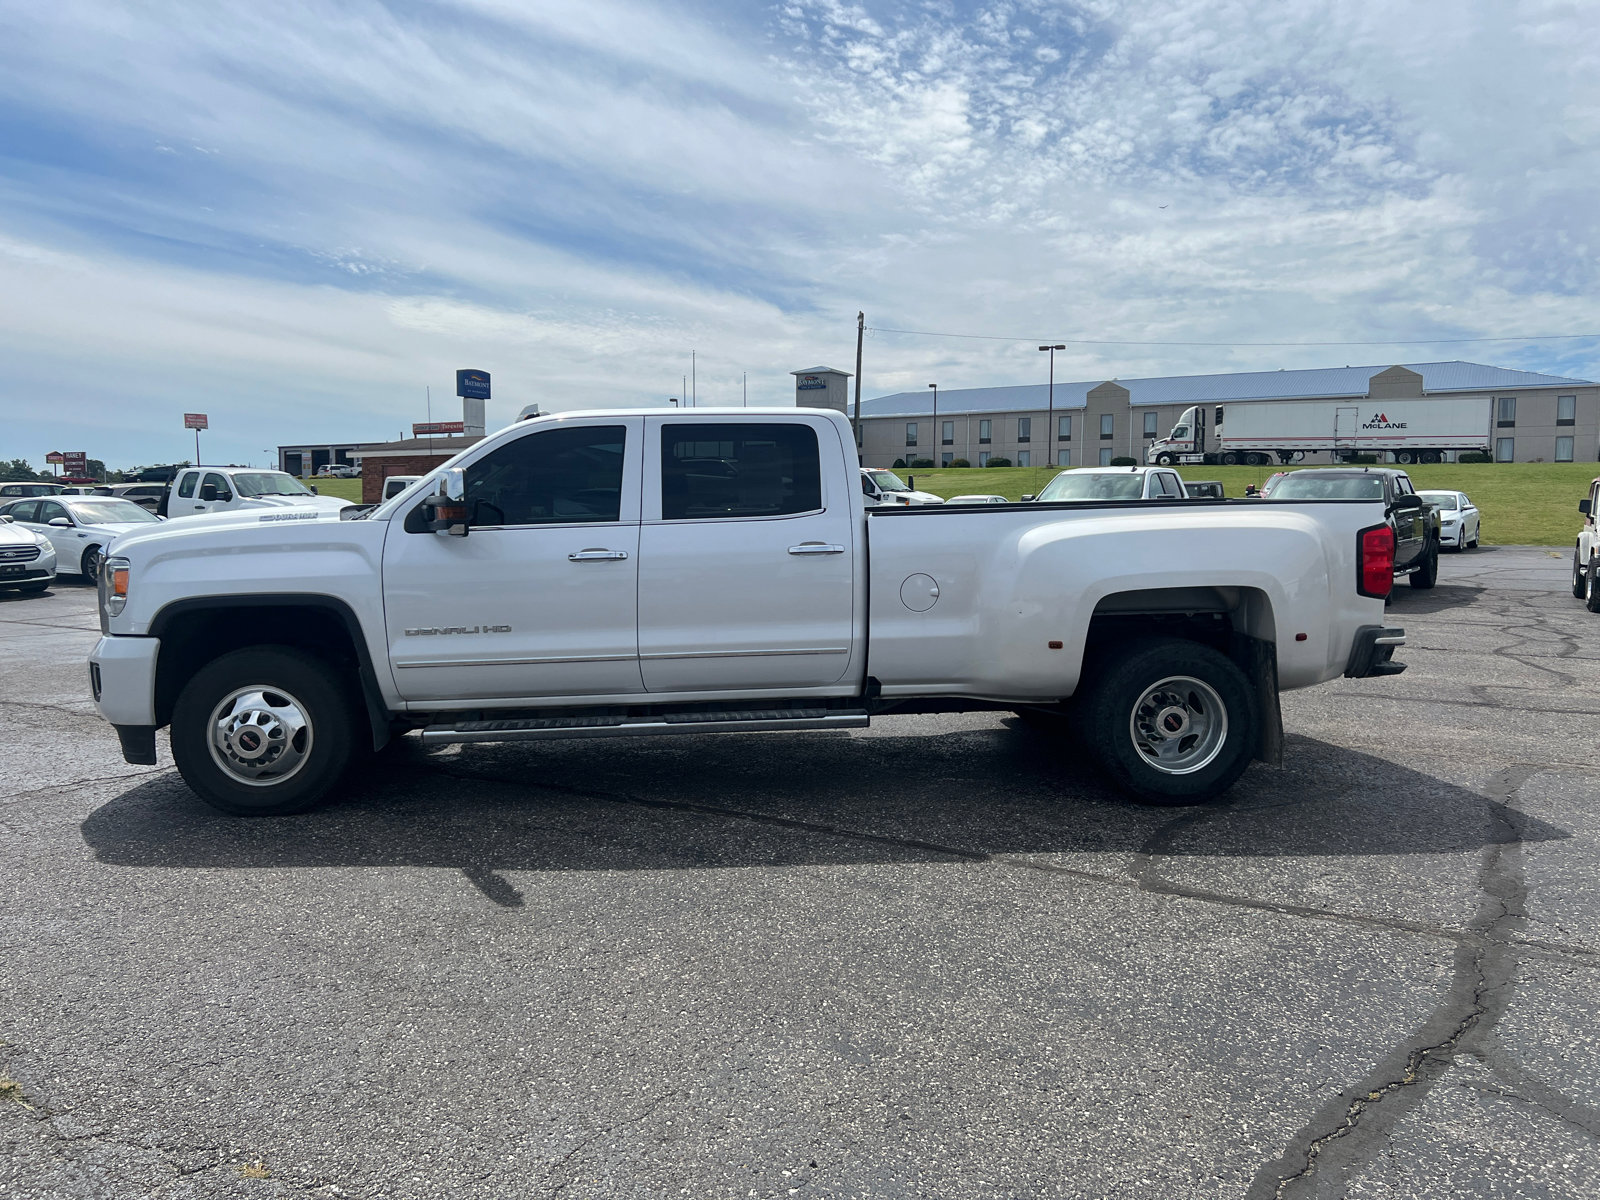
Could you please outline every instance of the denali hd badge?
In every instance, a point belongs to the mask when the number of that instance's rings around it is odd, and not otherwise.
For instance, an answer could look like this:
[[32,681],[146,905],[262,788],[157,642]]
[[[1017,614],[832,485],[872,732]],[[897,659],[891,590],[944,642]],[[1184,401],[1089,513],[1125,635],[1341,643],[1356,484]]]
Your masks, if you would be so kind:
[[482,633],[508,633],[512,631],[512,627],[508,625],[483,625],[470,627],[422,627],[405,629],[404,633],[406,637],[425,636],[438,636],[463,634],[468,635]]

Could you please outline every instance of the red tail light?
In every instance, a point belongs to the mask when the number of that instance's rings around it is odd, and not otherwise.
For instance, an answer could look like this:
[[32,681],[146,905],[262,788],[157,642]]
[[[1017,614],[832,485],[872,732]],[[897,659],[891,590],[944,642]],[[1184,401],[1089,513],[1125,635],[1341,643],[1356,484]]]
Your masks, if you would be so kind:
[[1377,598],[1386,598],[1392,590],[1396,542],[1394,530],[1386,524],[1364,529],[1358,533],[1358,571],[1357,590],[1361,595]]

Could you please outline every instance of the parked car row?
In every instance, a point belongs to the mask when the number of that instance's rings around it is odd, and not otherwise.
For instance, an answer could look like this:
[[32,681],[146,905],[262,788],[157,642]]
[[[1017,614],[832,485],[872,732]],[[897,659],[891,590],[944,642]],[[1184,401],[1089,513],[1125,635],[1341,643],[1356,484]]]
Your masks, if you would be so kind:
[[[21,586],[42,582],[39,586],[46,586],[57,570],[81,576],[85,582],[96,582],[107,547],[121,534],[159,522],[160,518],[128,500],[115,497],[60,495],[12,500],[0,504],[0,519],[4,519],[9,535],[16,531],[26,531],[38,545],[40,538],[51,546],[53,553],[49,578],[44,578],[29,571],[0,573],[6,583],[15,578]],[[6,563],[38,562],[38,556],[25,554],[27,548],[19,543],[8,549],[24,551]]]

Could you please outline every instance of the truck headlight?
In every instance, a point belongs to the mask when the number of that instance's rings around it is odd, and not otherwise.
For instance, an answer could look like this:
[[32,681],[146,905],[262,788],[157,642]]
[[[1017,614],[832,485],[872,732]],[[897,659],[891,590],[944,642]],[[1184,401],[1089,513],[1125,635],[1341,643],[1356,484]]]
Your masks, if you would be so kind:
[[104,561],[99,581],[101,605],[108,616],[117,617],[125,608],[130,584],[131,566],[127,558],[113,557]]

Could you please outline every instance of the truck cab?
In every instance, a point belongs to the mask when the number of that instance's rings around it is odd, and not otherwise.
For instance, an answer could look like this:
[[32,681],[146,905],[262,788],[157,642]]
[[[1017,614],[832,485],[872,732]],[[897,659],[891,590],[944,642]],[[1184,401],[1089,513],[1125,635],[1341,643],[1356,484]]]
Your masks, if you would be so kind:
[[915,490],[890,469],[861,467],[860,473],[862,491],[868,506],[916,506],[939,505],[946,503],[943,498],[931,493]]
[[166,496],[165,515],[171,519],[254,509],[308,508],[334,511],[348,506],[352,502],[332,497],[321,497],[313,489],[286,472],[264,469],[232,467],[197,467],[180,470]]

